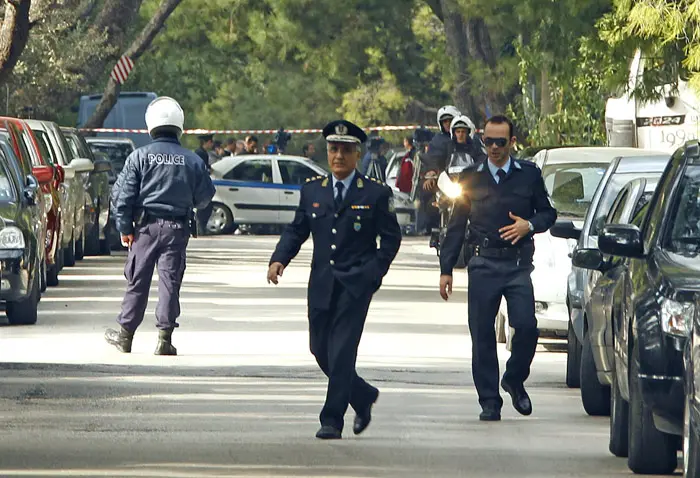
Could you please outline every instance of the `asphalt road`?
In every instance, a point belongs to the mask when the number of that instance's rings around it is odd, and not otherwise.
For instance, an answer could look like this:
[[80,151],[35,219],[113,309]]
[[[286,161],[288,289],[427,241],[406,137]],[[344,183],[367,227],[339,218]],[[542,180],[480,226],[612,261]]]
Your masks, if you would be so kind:
[[[541,341],[528,385],[535,411],[531,417],[520,417],[506,400],[501,423],[478,422],[479,409],[470,372],[470,341],[466,324],[466,276],[460,272],[451,302],[445,303],[437,296],[438,261],[426,246],[427,239],[405,239],[400,254],[372,304],[358,360],[358,371],[382,390],[371,427],[359,438],[351,434],[352,410],[348,411],[343,441],[323,442],[314,438],[326,385],[308,350],[305,298],[311,248],[305,247],[275,288],[265,282],[266,265],[276,237],[230,236],[192,240],[183,290],[181,326],[173,336],[179,357],[153,356],[157,333],[154,326],[155,299],[149,306],[146,321],[137,333],[131,355],[120,354],[102,341],[105,328],[113,326],[124,288],[123,255],[86,259],[62,272],[60,287],[50,289],[42,298],[38,325],[12,328],[0,318],[0,476],[245,477],[607,477],[631,475],[624,460],[608,454],[608,419],[585,416],[577,391],[564,388],[565,355],[562,343]],[[499,355],[503,367],[509,353],[500,345]]]

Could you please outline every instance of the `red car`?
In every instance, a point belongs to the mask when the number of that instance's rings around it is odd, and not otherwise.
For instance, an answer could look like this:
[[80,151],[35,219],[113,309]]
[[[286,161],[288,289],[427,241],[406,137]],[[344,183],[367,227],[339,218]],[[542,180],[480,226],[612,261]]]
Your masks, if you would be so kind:
[[55,166],[49,161],[50,157],[43,144],[38,141],[34,133],[24,120],[15,118],[0,117],[0,130],[5,130],[9,133],[13,147],[20,161],[27,164],[22,167],[30,169],[32,174],[36,177],[44,194],[45,214],[45,251],[41,254],[44,258],[42,265],[44,269],[43,273],[42,292],[46,285],[54,286],[58,285],[58,275],[62,266],[60,258],[60,220],[61,206],[59,188],[64,176],[60,166]]

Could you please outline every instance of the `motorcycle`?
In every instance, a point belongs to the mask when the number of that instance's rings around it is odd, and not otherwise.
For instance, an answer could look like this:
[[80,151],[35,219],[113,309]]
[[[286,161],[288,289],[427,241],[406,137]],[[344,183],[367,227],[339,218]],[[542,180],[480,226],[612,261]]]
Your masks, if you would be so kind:
[[[462,188],[459,179],[464,170],[473,164],[471,157],[461,153],[456,152],[452,154],[450,162],[446,171],[441,172],[438,177],[437,184],[438,190],[435,195],[435,203],[440,213],[440,223],[439,228],[431,230],[430,247],[436,249],[437,256],[440,257],[440,251],[447,231],[447,227],[453,214],[455,203],[462,195]],[[466,267],[466,236],[455,268],[461,269]]]

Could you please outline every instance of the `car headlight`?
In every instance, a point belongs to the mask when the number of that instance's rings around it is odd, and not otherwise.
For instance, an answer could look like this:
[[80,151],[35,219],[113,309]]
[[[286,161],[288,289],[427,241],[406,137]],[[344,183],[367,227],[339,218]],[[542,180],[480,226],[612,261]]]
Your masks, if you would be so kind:
[[25,246],[25,242],[24,237],[22,232],[19,228],[12,226],[0,230],[0,249],[23,249]]
[[669,299],[664,299],[662,303],[661,312],[661,323],[663,331],[671,335],[684,336],[688,336],[690,332],[694,313],[694,304],[691,302],[679,302]]
[[461,196],[462,194],[462,186],[458,183],[451,182],[448,187],[447,185],[445,191],[442,191],[446,194],[445,195],[451,199],[455,199]]

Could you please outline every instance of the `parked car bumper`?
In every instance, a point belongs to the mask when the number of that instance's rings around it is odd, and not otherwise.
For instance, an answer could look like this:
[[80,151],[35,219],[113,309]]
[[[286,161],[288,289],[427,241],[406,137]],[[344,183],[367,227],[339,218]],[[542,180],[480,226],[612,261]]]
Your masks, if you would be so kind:
[[29,295],[30,273],[30,269],[31,259],[25,250],[2,250],[0,253],[0,300],[5,301],[16,301],[24,299]]

